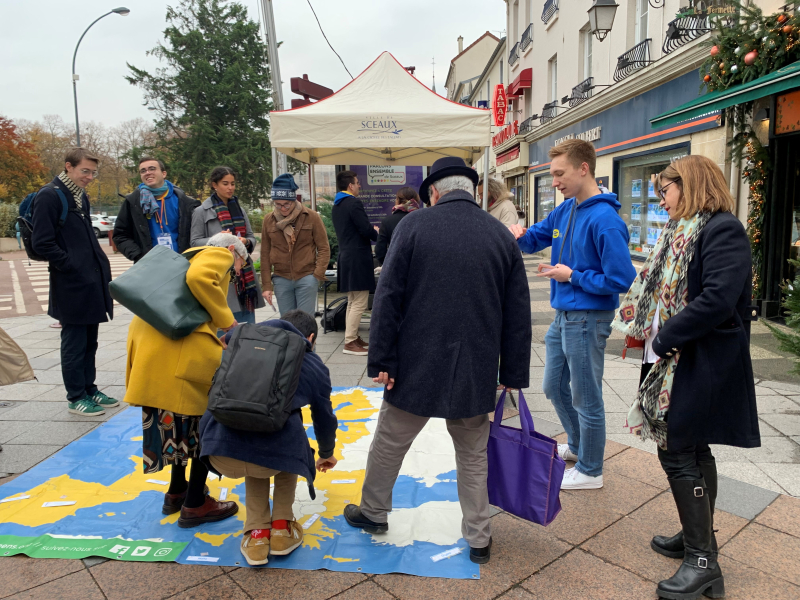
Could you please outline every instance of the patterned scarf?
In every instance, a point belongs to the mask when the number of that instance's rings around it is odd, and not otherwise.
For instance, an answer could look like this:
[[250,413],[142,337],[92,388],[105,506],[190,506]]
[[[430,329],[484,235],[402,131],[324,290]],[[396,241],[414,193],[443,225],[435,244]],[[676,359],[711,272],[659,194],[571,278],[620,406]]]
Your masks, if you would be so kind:
[[303,206],[298,202],[296,202],[291,213],[284,218],[278,210],[276,210],[272,213],[276,216],[276,226],[283,231],[284,235],[286,238],[290,251],[296,241],[296,238],[294,224],[301,213]]
[[145,216],[149,219],[156,213],[161,210],[161,206],[158,201],[163,201],[170,191],[169,183],[165,182],[160,188],[152,188],[143,183],[138,186],[140,191],[140,205]]
[[[688,275],[689,265],[693,257],[697,239],[713,213],[698,213],[690,218],[668,222],[654,248],[621,304],[611,327],[638,340],[646,340],[656,317],[660,328],[671,317],[680,312],[688,303]],[[677,351],[672,357],[656,362],[640,386],[627,417],[626,427],[644,440],[652,439],[663,449],[667,449],[667,417],[675,374],[680,355]]]
[[[235,276],[235,283],[238,299],[244,311],[254,312],[257,305],[257,289],[252,259],[248,256],[246,264],[242,268],[240,274]],[[213,207],[223,230],[228,230],[235,235],[246,238],[246,223],[240,209],[234,218],[228,207],[219,198],[215,192],[211,197]],[[238,205],[238,199],[234,196],[228,202],[234,202]]]
[[58,175],[58,178],[68,189],[73,195],[77,207],[80,212],[83,208],[82,201],[84,190],[82,189],[70,179],[65,170]]
[[419,204],[414,199],[410,199],[402,204],[396,205],[392,208],[392,213],[399,212],[404,212],[409,213],[419,209]]

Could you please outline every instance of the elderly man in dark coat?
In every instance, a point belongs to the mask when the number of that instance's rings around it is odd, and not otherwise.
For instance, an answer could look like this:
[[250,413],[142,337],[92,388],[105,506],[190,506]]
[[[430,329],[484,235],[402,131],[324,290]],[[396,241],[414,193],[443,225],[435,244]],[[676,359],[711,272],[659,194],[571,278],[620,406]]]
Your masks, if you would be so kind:
[[434,207],[409,214],[397,227],[380,277],[373,308],[367,373],[386,388],[368,460],[360,507],[348,504],[344,514],[349,524],[375,534],[388,531],[387,513],[392,510],[392,490],[407,451],[430,417],[445,419],[456,450],[458,493],[463,514],[462,534],[471,547],[470,558],[480,564],[489,560],[491,542],[487,480],[488,413],[495,409],[498,358],[500,365],[500,383],[513,388],[528,388],[531,345],[530,296],[522,256],[507,228],[478,206],[473,198],[478,175],[459,158],[444,158],[434,162],[431,175],[422,183],[420,198]]

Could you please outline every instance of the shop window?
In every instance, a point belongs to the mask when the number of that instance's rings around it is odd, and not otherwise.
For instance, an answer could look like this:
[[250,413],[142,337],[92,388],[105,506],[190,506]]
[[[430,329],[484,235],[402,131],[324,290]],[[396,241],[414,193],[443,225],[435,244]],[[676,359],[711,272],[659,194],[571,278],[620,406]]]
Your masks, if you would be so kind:
[[618,175],[615,183],[621,207],[619,213],[627,225],[629,233],[629,247],[632,257],[645,258],[649,255],[669,218],[665,210],[660,207],[660,201],[656,187],[656,176],[674,160],[688,154],[688,148],[679,148],[668,151],[656,152],[618,161]]
[[553,182],[552,176],[548,176],[536,177],[536,221],[539,222],[545,219],[555,207],[555,190],[552,186]]

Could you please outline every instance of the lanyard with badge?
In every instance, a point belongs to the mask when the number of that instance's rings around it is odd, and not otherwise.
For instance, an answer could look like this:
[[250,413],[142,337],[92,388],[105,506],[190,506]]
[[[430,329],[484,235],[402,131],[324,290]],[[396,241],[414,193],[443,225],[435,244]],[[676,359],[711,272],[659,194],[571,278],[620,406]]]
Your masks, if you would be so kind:
[[156,220],[162,233],[157,236],[157,243],[161,246],[165,246],[174,251],[175,249],[172,238],[169,232],[164,230],[164,224],[168,225],[168,216],[166,210],[166,202],[169,192],[167,192],[161,200],[161,215],[157,211],[155,214]]

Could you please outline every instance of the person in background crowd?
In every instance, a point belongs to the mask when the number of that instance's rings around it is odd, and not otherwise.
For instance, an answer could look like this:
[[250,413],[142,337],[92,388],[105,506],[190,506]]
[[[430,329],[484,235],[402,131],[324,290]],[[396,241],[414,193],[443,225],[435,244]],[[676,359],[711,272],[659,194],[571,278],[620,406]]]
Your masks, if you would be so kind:
[[545,269],[540,275],[551,279],[551,305],[556,311],[555,319],[545,337],[546,355],[543,390],[552,403],[568,436],[568,443],[557,446],[559,454],[564,460],[577,461],[574,467],[565,471],[561,489],[597,489],[603,486],[602,474],[606,434],[602,386],[605,347],[618,301],[618,294],[627,290],[636,275],[628,249],[628,230],[618,213],[620,205],[615,194],[602,194],[594,178],[596,155],[592,143],[572,138],[550,149],[552,184],[567,198],[543,220],[526,230],[517,224],[510,228],[523,252],[532,253],[550,246],[556,264]]
[[383,219],[380,226],[377,242],[375,246],[375,256],[381,265],[384,263],[393,232],[402,219],[408,214],[420,208],[421,206],[419,195],[413,187],[404,187],[397,191],[395,206],[392,209],[392,213]]
[[[240,237],[248,253],[252,254],[257,241],[254,235],[246,212],[241,206],[235,194],[236,178],[234,171],[230,167],[220,166],[214,168],[210,175],[210,183],[213,193],[194,212],[192,218],[190,243],[192,247],[207,245],[208,239],[221,232],[228,232]],[[255,323],[255,310],[266,305],[255,276],[255,272],[251,258],[248,255],[246,263],[231,281],[228,291],[228,304],[238,322]]]
[[[489,178],[488,188],[489,192],[488,202],[489,214],[496,218],[507,227],[518,224],[519,219],[516,207],[513,202],[514,196],[508,189],[503,182],[493,178]],[[484,180],[482,179],[478,183],[477,193],[479,198],[483,198],[483,192]]]
[[15,227],[16,237],[18,244],[19,249],[22,250],[21,234],[20,227],[18,222],[15,222]]
[[[282,429],[273,433],[243,431],[220,425],[207,410],[200,423],[201,455],[214,471],[224,476],[236,479],[244,477],[245,483],[247,515],[240,549],[247,562],[253,566],[267,564],[269,555],[286,556],[303,543],[303,529],[295,519],[292,508],[294,502],[298,476],[306,478],[311,499],[316,498],[313,486],[316,469],[323,472],[336,466],[337,460],[333,455],[338,422],[331,405],[331,387],[329,370],[313,350],[319,327],[313,316],[300,310],[291,310],[283,314],[281,320],[270,320],[258,324],[283,329],[304,337],[308,346],[301,369],[299,383],[293,399],[293,411]],[[309,404],[319,453],[315,463],[305,430],[300,409]],[[274,476],[273,506],[270,510],[270,481]],[[226,334],[226,343],[232,333]]]
[[[83,148],[71,148],[64,157],[65,169],[51,183],[40,190],[33,203],[32,250],[49,261],[50,287],[48,315],[59,321],[61,328],[61,367],[69,412],[83,416],[97,416],[105,414],[105,408],[117,407],[119,402],[99,391],[95,382],[99,324],[113,318],[113,303],[108,287],[111,280],[110,261],[100,246],[92,228],[90,205],[85,189],[96,176],[98,159]],[[63,226],[58,226],[63,203],[52,185],[58,187],[67,199],[70,208]]]
[[157,245],[164,245],[177,252],[181,253],[191,247],[191,227],[193,211],[201,204],[196,200],[186,195],[182,190],[166,179],[167,175],[166,167],[161,160],[148,156],[143,156],[139,161],[139,173],[142,183],[130,194],[126,196],[114,225],[113,240],[118,250],[128,259],[136,262]]
[[[495,386],[499,359],[501,382],[513,388],[528,387],[531,340],[529,288],[521,253],[504,226],[481,209],[473,198],[478,175],[459,158],[450,157],[437,160],[419,192],[422,199],[433,206],[404,218],[393,234],[392,247],[383,268],[374,302],[372,325],[374,337],[369,349],[368,374],[386,389],[368,458],[360,506],[350,503],[343,512],[349,525],[376,534],[388,531],[387,515],[392,509],[392,492],[404,458],[413,441],[431,417],[445,419],[456,453],[458,495],[463,514],[462,533],[470,547],[470,559],[476,563],[488,563],[492,541],[487,483],[488,461],[489,414],[496,407]],[[469,295],[462,292],[467,286],[473,291]]]
[[683,530],[673,537],[655,536],[650,545],[656,553],[684,560],[674,576],[657,584],[657,596],[667,598],[723,597],[724,581],[717,559],[717,545],[712,524],[717,493],[717,467],[709,443],[749,448],[761,446],[749,343],[750,323],[758,313],[751,305],[752,271],[750,246],[745,229],[732,212],[735,206],[720,168],[707,157],[693,155],[676,160],[660,174],[656,183],[661,205],[671,218],[620,307],[613,325],[631,339],[645,341],[641,380],[637,396],[628,415],[627,426],[642,438],[657,441],[659,459],[668,479]]
[[330,248],[325,227],[319,214],[304,206],[296,200],[298,187],[291,174],[282,174],[273,181],[271,193],[274,209],[263,221],[261,244],[261,277],[264,299],[272,306],[273,289],[282,315],[296,308],[312,315],[316,313],[318,283],[325,280],[325,274],[330,258]]
[[[217,330],[227,331],[238,325],[226,300],[226,290],[231,279],[231,272],[240,273],[248,258],[248,253],[241,239],[229,233],[220,233],[207,240],[204,248],[190,259],[185,282],[194,296],[211,317],[185,338],[173,340],[161,333],[138,317],[133,318],[128,332],[125,403],[142,407],[143,431],[143,471],[147,474],[156,473],[168,465],[172,465],[170,482],[162,508],[163,514],[173,514],[180,511],[179,526],[186,528],[224,519],[239,511],[236,502],[219,502],[209,495],[205,485],[208,469],[200,459],[199,423],[208,403],[208,394],[215,372],[221,361],[223,342],[216,337]],[[190,458],[192,462],[188,485],[184,474]]]
[[356,198],[360,190],[360,185],[357,175],[351,171],[337,172],[336,181],[338,192],[335,197],[332,212],[332,219],[339,243],[339,254],[337,264],[337,285],[339,292],[347,292],[347,304],[344,354],[366,356],[368,345],[359,335],[358,330],[362,314],[367,310],[369,296],[375,289],[375,281],[371,242],[377,240],[379,228],[371,226],[362,202]]

